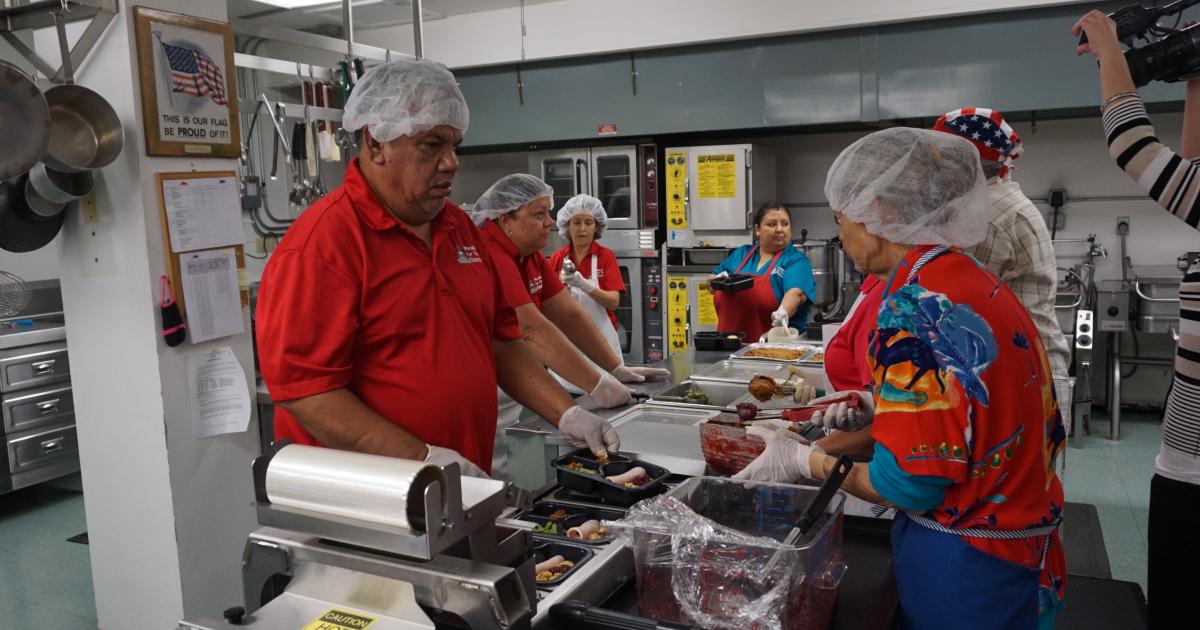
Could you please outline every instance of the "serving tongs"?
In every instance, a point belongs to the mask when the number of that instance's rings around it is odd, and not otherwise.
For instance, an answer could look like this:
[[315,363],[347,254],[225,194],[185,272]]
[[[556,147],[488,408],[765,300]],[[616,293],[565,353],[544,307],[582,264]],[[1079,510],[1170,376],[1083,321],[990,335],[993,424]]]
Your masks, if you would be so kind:
[[759,399],[762,403],[774,398],[785,397],[790,397],[794,400],[800,385],[804,384],[804,380],[799,368],[794,365],[788,365],[788,376],[784,381],[779,382],[769,376],[755,375],[748,386],[747,389],[753,393],[752,387],[755,382],[764,379],[770,381],[773,385],[771,396],[767,400]]

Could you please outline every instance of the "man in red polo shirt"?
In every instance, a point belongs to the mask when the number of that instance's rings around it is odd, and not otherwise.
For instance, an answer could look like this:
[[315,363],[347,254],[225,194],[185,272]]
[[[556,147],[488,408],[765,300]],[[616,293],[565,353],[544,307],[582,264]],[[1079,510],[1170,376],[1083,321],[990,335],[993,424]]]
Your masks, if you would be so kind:
[[545,371],[521,338],[516,316],[503,297],[495,268],[478,231],[464,212],[448,200],[459,164],[454,151],[468,125],[468,108],[450,71],[428,60],[393,62],[377,66],[363,76],[346,105],[344,127],[358,133],[359,153],[347,169],[344,183],[305,211],[292,226],[264,270],[257,310],[258,347],[264,381],[277,404],[275,435],[294,442],[426,461],[440,465],[458,463],[466,474],[482,475],[490,466],[497,411],[496,385],[559,427],[567,438],[603,451],[605,423],[576,405]]

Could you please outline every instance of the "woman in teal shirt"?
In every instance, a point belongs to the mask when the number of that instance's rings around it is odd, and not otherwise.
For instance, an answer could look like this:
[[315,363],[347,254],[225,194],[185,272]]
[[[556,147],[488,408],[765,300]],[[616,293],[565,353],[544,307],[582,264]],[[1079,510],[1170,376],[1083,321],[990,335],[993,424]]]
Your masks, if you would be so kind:
[[745,332],[747,340],[756,340],[773,325],[787,325],[802,331],[807,324],[810,304],[815,288],[812,266],[806,255],[791,245],[792,233],[790,214],[780,202],[767,202],[754,213],[754,231],[757,242],[739,247],[712,271],[711,279],[740,273],[758,276],[751,288],[736,293],[714,292],[719,330]]

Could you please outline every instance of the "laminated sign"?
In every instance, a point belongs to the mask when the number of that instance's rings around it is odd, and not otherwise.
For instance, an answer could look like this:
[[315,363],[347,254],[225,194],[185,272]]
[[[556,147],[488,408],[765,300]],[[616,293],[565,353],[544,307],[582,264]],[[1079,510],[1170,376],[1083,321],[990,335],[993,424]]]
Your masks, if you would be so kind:
[[733,198],[737,196],[737,163],[735,154],[711,154],[697,156],[698,198]]

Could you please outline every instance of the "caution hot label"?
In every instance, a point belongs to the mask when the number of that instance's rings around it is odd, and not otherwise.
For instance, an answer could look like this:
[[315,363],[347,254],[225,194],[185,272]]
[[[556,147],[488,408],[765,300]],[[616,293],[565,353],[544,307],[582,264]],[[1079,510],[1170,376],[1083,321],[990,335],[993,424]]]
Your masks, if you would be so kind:
[[360,630],[368,628],[375,622],[375,618],[364,614],[333,608],[305,626],[301,630]]
[[708,326],[715,326],[719,323],[713,295],[710,290],[707,282],[702,282],[697,290],[698,324]]

